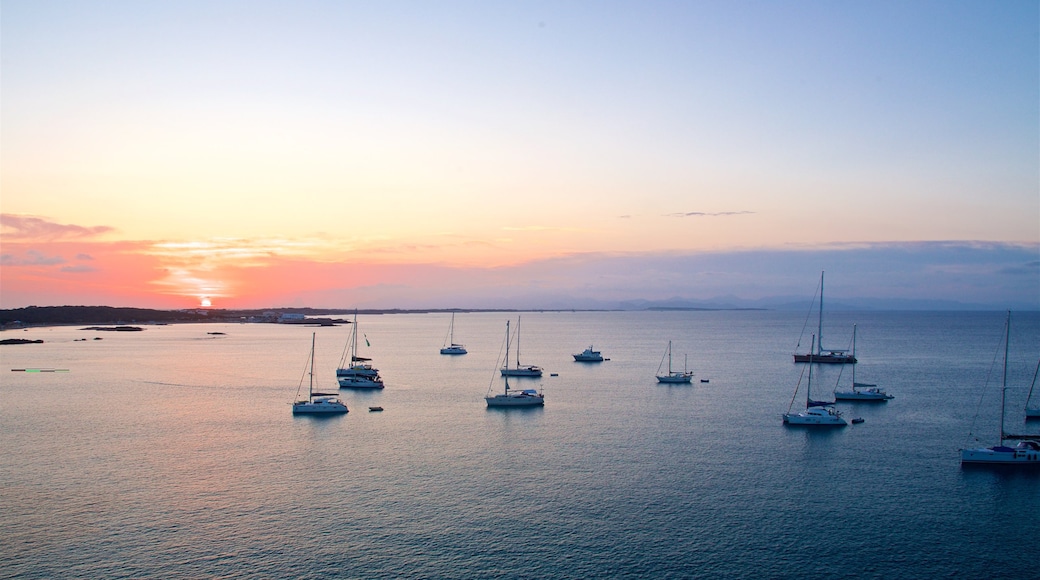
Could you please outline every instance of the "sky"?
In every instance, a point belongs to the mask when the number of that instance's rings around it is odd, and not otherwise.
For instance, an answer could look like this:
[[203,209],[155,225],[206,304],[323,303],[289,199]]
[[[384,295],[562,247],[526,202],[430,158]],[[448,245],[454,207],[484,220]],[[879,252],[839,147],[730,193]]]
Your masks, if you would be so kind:
[[812,295],[821,271],[827,270],[829,297],[946,301],[1040,310],[1040,5],[1034,1],[619,1],[517,2],[181,1],[177,2],[2,0],[0,18],[0,308],[76,304],[160,308],[309,306],[319,308],[606,308],[623,302]]

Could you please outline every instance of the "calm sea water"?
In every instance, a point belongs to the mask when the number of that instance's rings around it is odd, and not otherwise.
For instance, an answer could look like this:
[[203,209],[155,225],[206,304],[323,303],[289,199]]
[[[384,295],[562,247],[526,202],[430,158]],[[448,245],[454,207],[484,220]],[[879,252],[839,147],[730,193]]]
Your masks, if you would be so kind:
[[[293,417],[290,406],[306,370],[312,331],[317,333],[316,373],[322,387],[335,388],[334,372],[351,329],[248,324],[150,326],[140,333],[96,332],[67,327],[5,332],[4,337],[42,338],[45,345],[3,346],[0,394],[0,577],[448,578],[453,577],[879,577],[1036,578],[1040,567],[1034,544],[1040,533],[1040,473],[961,468],[957,449],[996,439],[1004,313],[828,313],[827,346],[845,347],[858,323],[857,380],[878,383],[897,397],[881,405],[842,404],[839,409],[866,422],[828,433],[781,426],[804,366],[791,362],[805,314],[772,312],[524,313],[521,361],[545,367],[546,377],[514,383],[545,389],[545,409],[488,410],[482,398],[489,388],[501,389],[496,370],[507,314],[457,314],[455,338],[471,351],[461,358],[438,355],[450,322],[447,314],[362,316],[359,327],[388,386],[381,392],[341,391],[352,412],[333,418]],[[1015,313],[1012,322],[1007,421],[1011,431],[1040,431],[1040,423],[1025,424],[1022,409],[1040,352],[1040,313]],[[686,353],[695,382],[684,386],[657,385],[653,377],[670,339],[680,368]],[[839,380],[847,385],[850,370],[824,366],[814,378],[814,396],[825,398]],[[592,343],[611,360],[599,364],[574,363],[570,356]],[[10,368],[68,368],[68,373],[20,373]]]

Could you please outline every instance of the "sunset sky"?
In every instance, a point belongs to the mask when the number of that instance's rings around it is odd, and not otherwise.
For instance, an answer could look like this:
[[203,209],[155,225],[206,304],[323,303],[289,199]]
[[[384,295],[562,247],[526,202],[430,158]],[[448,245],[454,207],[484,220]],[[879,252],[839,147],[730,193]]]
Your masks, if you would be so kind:
[[1040,309],[1040,4],[1028,1],[603,2],[79,1],[4,0],[2,7],[2,100],[0,104],[0,307],[82,304],[165,308],[212,307],[581,307],[622,301],[811,295],[822,269],[835,296],[946,300]]

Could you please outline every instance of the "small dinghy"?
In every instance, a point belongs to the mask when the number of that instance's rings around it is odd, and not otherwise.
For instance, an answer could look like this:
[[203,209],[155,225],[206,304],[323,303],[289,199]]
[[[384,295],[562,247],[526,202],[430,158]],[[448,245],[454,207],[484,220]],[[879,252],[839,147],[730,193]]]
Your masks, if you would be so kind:
[[369,409],[370,412],[379,412],[383,411],[383,407],[379,406],[370,406]]

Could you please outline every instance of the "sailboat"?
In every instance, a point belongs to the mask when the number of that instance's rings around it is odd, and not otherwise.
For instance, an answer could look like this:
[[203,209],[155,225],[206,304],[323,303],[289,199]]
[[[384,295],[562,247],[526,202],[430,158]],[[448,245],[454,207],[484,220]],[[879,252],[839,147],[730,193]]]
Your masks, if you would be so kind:
[[[686,357],[684,354],[684,371],[672,371],[672,342],[669,341],[665,357],[663,357],[656,374],[656,377],[659,383],[679,384],[690,383],[694,374],[686,369]],[[661,369],[664,365],[664,358],[667,358],[667,374],[661,375]]]
[[[518,390],[510,389],[508,381],[509,376],[503,367],[502,372],[505,384],[503,393],[492,395],[491,391],[493,383],[489,387],[485,400],[488,407],[531,407],[544,405],[544,395],[534,389],[524,389]],[[509,320],[506,324],[505,351],[505,358],[508,362],[510,337]],[[536,375],[523,375],[527,376],[538,376]],[[541,372],[539,368],[539,376]]]
[[517,344],[516,367],[512,369],[509,365],[509,321],[506,322],[506,348],[505,361],[504,365],[501,369],[501,376],[532,377],[542,377],[543,371],[540,367],[532,365],[521,365],[520,360],[520,318],[518,315],[517,336]]
[[[895,397],[889,394],[875,384],[871,383],[860,383],[856,382],[856,365],[852,365],[852,391],[835,391],[834,395],[836,400],[883,402]],[[853,326],[852,352],[855,352],[856,336],[856,325]]]
[[[790,413],[799,389],[797,384],[788,412],[782,415],[784,425],[833,427],[842,427],[847,426],[847,422],[834,407],[811,399],[812,363],[808,370],[808,377],[806,397],[806,409],[798,413]],[[815,336],[813,336],[813,346],[815,346]]]
[[857,361],[854,350],[851,353],[844,350],[824,349],[822,345],[823,298],[824,278],[824,272],[821,271],[820,286],[820,293],[817,341],[815,351],[807,354],[794,354],[794,362],[799,363],[810,362],[821,363],[844,364],[855,364]]
[[451,355],[458,355],[467,354],[467,351],[464,345],[454,343],[453,329],[454,327],[454,313],[453,311],[449,328],[448,339],[445,344],[445,346],[440,349],[440,354]]
[[376,368],[369,364],[371,359],[357,356],[358,340],[358,333],[357,312],[355,311],[351,336],[346,345],[336,372],[337,380],[341,388],[383,389],[384,384]]
[[1033,393],[1037,380],[1037,375],[1040,374],[1040,360],[1038,360],[1037,368],[1034,375],[1026,401],[1025,416],[1027,420],[1030,419],[1040,418],[1040,403],[1035,406],[1030,405]]
[[[1016,465],[1040,467],[1040,435],[1014,435],[1006,433],[1004,429],[1004,421],[1007,385],[1008,341],[1010,334],[1010,310],[1007,316],[1005,327],[1003,373],[1001,395],[1001,411],[999,424],[1000,434],[998,445],[986,448],[977,448],[961,449],[961,464],[985,464]],[[1017,441],[1014,447],[1005,446],[1005,441]]]
[[[314,393],[314,366],[315,336],[312,332],[312,345],[310,355],[310,364],[309,371],[310,381],[307,399],[299,400],[293,403],[293,414],[340,414],[348,412],[348,408],[338,397],[337,393]],[[299,387],[302,388],[302,379]]]

